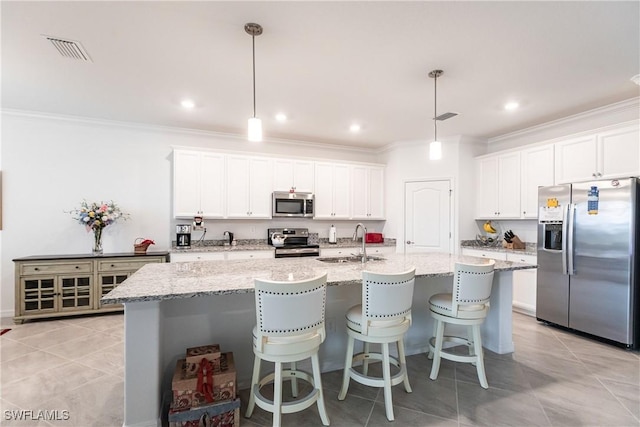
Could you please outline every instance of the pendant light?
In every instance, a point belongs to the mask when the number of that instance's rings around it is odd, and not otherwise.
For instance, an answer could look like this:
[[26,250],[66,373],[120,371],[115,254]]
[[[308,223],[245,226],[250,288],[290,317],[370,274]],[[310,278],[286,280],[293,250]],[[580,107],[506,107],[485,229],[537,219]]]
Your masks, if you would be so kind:
[[253,23],[248,23],[244,25],[245,32],[252,36],[252,52],[253,74],[253,116],[248,121],[248,141],[262,141],[262,127],[261,120],[256,117],[256,101],[255,78],[255,36],[262,35],[263,29],[259,24]]
[[442,146],[441,142],[437,138],[437,123],[438,119],[437,110],[437,78],[443,74],[443,70],[434,70],[429,73],[429,77],[434,79],[434,140],[430,143],[429,148],[429,160],[438,160],[442,158]]

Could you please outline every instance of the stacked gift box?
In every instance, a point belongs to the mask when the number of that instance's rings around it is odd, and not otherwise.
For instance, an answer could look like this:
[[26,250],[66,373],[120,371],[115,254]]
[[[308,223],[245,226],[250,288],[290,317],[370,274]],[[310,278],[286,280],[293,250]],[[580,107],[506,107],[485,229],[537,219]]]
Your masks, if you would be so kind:
[[236,372],[232,352],[221,353],[219,344],[213,344],[187,349],[185,358],[177,361],[172,382],[172,391],[173,397],[168,417],[170,427],[239,427],[240,398],[236,398]]

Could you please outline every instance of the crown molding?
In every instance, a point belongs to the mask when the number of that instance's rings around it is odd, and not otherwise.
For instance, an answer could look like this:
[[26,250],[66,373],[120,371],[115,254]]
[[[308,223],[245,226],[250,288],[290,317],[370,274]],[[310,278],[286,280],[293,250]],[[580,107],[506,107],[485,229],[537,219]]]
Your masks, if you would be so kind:
[[[249,143],[243,135],[213,131],[202,130],[187,128],[145,124],[143,123],[121,121],[93,118],[81,116],[66,115],[25,110],[9,109],[0,109],[3,114],[13,116],[64,121],[94,125],[117,127],[126,128],[156,132],[169,132],[179,134],[185,134],[240,141]],[[369,155],[378,153],[379,149],[346,146],[332,143],[320,143],[302,140],[298,140],[278,138],[266,138],[260,143],[250,143],[253,144],[274,143],[279,145],[301,147],[329,150],[335,150]]]
[[610,115],[617,114],[633,110],[640,113],[640,97],[636,97],[605,106],[596,108],[538,125],[526,128],[506,134],[491,138],[488,138],[488,144],[500,142],[520,137],[527,136],[556,127],[582,121],[597,116]]

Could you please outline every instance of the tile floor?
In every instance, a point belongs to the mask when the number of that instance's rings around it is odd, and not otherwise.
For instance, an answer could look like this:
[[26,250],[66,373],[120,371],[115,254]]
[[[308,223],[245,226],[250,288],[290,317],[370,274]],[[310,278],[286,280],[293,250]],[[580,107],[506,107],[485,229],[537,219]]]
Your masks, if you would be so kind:
[[[530,317],[514,313],[514,337],[516,352],[509,355],[498,355],[487,351],[485,362],[490,389],[484,390],[478,386],[474,366],[443,361],[438,381],[428,380],[431,363],[424,354],[411,356],[408,361],[413,392],[407,395],[401,385],[394,387],[395,424],[386,421],[382,392],[351,382],[346,400],[340,403],[336,398],[341,380],[341,370],[323,374],[323,386],[332,426],[550,426],[640,426],[640,353],[624,350],[540,324]],[[123,423],[123,315],[117,314],[15,324],[9,319],[2,319],[0,327],[13,329],[0,337],[0,423],[4,426],[73,426],[82,427],[95,426],[118,427]],[[283,416],[284,426],[322,426],[314,407],[304,412]],[[58,420],[10,420],[13,410],[33,410],[34,419],[38,410],[57,411]],[[240,419],[243,426],[271,426],[271,415],[257,408],[251,419]],[[241,390],[240,395],[245,409],[249,390]]]

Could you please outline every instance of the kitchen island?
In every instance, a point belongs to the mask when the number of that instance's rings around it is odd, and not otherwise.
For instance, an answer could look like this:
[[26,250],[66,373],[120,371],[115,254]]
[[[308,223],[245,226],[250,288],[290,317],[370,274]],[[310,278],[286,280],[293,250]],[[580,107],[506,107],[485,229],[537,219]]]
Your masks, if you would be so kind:
[[[251,332],[255,322],[254,282],[256,278],[279,281],[300,280],[327,273],[327,293],[326,318],[327,338],[320,351],[320,360],[324,372],[342,368],[346,343],[343,318],[348,308],[361,302],[361,271],[398,272],[416,267],[416,281],[412,311],[413,323],[405,340],[407,355],[425,352],[433,329],[427,301],[431,295],[451,290],[454,262],[485,263],[484,259],[445,254],[430,253],[426,254],[387,254],[384,260],[362,263],[327,263],[315,258],[209,261],[146,265],[102,299],[103,303],[124,303],[125,310],[125,426],[159,426],[162,391],[170,389],[170,379],[177,359],[182,357],[186,348],[211,343],[219,343],[223,351],[233,351],[236,364],[239,388],[248,387],[253,359]],[[536,268],[532,265],[500,261],[496,263],[490,311],[482,330],[484,347],[497,353],[513,352],[511,324],[512,270]]]

